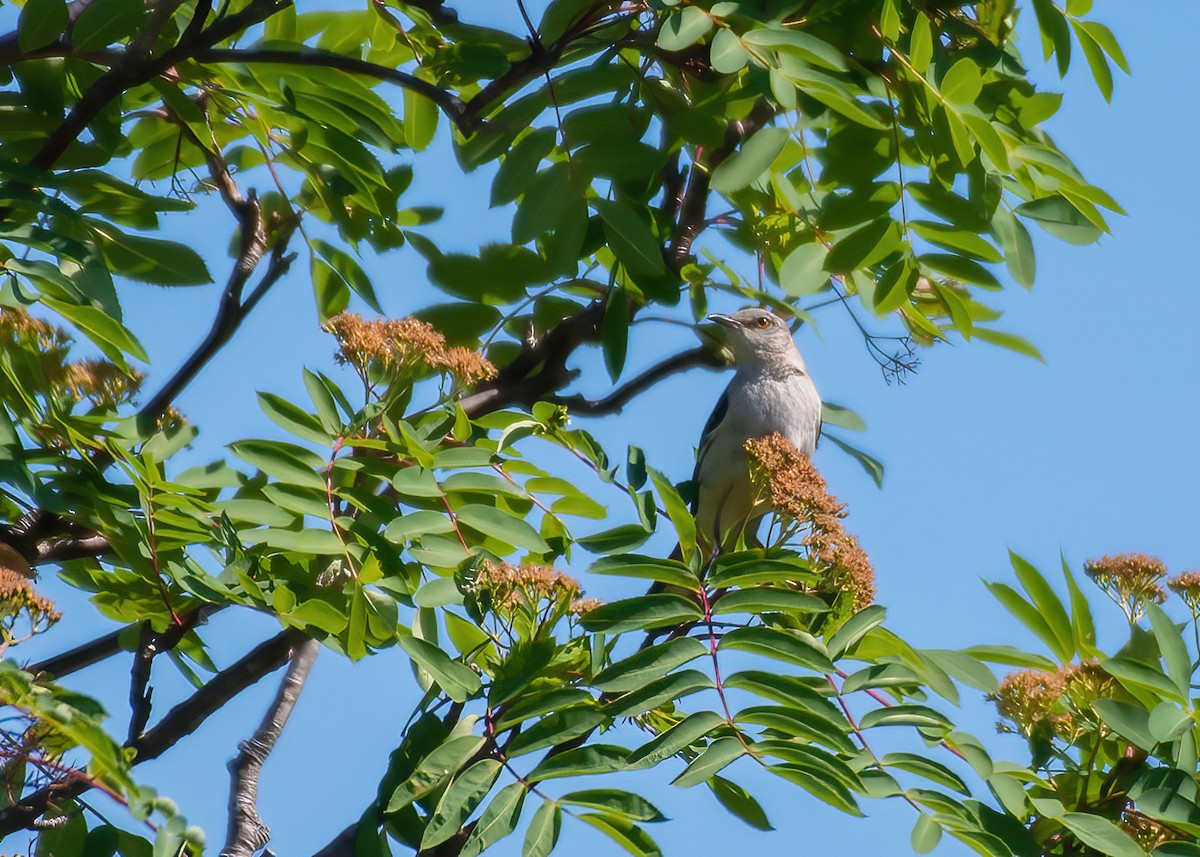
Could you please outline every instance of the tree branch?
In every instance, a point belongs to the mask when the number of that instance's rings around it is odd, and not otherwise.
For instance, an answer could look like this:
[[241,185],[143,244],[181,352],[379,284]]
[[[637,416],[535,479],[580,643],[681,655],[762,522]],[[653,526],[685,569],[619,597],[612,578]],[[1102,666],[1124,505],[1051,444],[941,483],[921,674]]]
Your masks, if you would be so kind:
[[256,804],[260,771],[290,717],[320,647],[315,639],[307,639],[293,650],[290,664],[273,703],[253,737],[239,745],[239,754],[229,765],[232,780],[229,827],[225,848],[221,852],[221,857],[251,857],[270,841],[270,832],[259,816]]
[[550,401],[566,406],[573,414],[584,416],[601,416],[620,412],[628,402],[666,377],[695,367],[722,368],[725,364],[715,353],[705,346],[698,346],[664,359],[598,400],[588,400],[580,395],[551,397]]
[[[195,731],[210,716],[243,690],[286,663],[291,650],[306,637],[296,629],[287,629],[262,643],[237,662],[219,673],[189,698],[175,707],[155,726],[124,746],[135,751],[134,765],[156,758],[180,740]],[[91,780],[76,777],[44,786],[0,811],[0,840],[19,829],[31,829],[53,803],[74,798],[91,788]]]
[[292,0],[254,0],[242,11],[219,19],[210,27],[194,34],[190,42],[182,40],[156,60],[148,58],[141,52],[127,48],[113,66],[93,83],[49,136],[31,160],[31,166],[40,170],[50,170],[89,124],[115,99],[128,89],[147,83],[172,67],[266,19],[276,12],[292,5]]
[[266,63],[331,68],[382,80],[416,92],[430,99],[453,121],[461,126],[466,105],[458,96],[406,72],[335,53],[311,48],[287,49],[214,49],[197,52],[193,57],[195,61],[205,63]]

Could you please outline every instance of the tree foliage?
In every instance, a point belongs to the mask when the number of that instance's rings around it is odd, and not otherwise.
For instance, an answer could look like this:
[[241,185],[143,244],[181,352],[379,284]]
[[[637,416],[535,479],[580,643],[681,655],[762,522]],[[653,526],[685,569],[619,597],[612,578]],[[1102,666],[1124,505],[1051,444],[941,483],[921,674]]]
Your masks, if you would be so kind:
[[[1066,603],[1029,563],[1013,558],[1020,587],[991,586],[1050,656],[985,645],[966,651],[916,650],[886,628],[866,557],[808,462],[759,454],[755,483],[776,509],[766,541],[702,556],[686,495],[634,448],[611,454],[569,417],[608,415],[667,375],[724,358],[703,327],[696,346],[629,378],[626,354],[652,312],[698,323],[712,300],[761,303],[800,323],[817,324],[823,306],[849,313],[887,376],[911,371],[918,349],[958,336],[1037,355],[1034,345],[999,327],[986,293],[1034,281],[1033,226],[1070,243],[1094,242],[1119,205],[1084,177],[1042,128],[1061,99],[1032,85],[1013,36],[1017,13],[1034,14],[1045,54],[1063,74],[1078,49],[1106,98],[1123,53],[1086,2],[847,0],[617,3],[563,0],[516,12],[512,30],[476,25],[442,2],[372,2],[365,10],[300,10],[287,0],[26,0],[1,40],[0,141],[0,457],[5,647],[15,645],[59,618],[27,578],[51,564],[122,630],[34,665],[6,651],[0,694],[14,715],[0,745],[0,835],[38,828],[41,854],[200,854],[204,839],[171,801],[136,783],[136,765],[164,753],[251,683],[291,661],[274,711],[286,720],[317,644],[352,660],[387,654],[411,665],[417,701],[372,803],[323,853],[478,854],[506,836],[522,836],[525,855],[550,854],[565,823],[584,822],[635,855],[659,853],[646,826],[665,819],[636,789],[637,771],[667,765],[678,787],[706,787],[729,812],[758,829],[771,823],[738,774],[752,765],[853,816],[867,800],[899,798],[914,808],[913,849],[924,853],[946,832],[983,855],[1196,853],[1195,726],[1189,700],[1196,655],[1157,602],[1155,566],[1133,558],[1088,568],[1127,610],[1130,641],[1109,658],[1098,650],[1088,600],[1065,567]],[[171,405],[304,253],[315,307],[344,371],[302,368],[307,401],[260,392],[261,409],[290,439],[241,438],[207,467],[175,464],[199,428]],[[406,200],[420,152],[438,145],[491,178],[490,204],[511,210],[511,239],[467,253],[443,251],[423,228],[441,213]],[[145,350],[121,313],[140,283],[181,289],[224,279],[211,328],[192,354],[144,396]],[[362,260],[393,253],[420,254],[437,299],[407,319],[363,320],[350,303],[379,312],[392,300]],[[1028,763],[1003,762],[952,721],[962,691],[994,693],[1002,716],[1030,741]],[[133,720],[116,739],[98,703],[68,689],[72,672],[131,651]],[[280,633],[220,670],[205,649],[204,620],[220,609],[260,611],[279,620]],[[192,247],[159,236],[160,226],[219,200],[232,216],[231,258],[220,270]],[[259,758],[242,755],[234,769],[235,824],[223,854],[249,854],[267,842],[253,802]],[[667,591],[597,604],[558,566],[568,562],[592,584],[603,575],[666,583]],[[157,825],[152,844],[87,813],[86,791],[100,788]],[[162,653],[197,689],[152,722],[150,679]],[[614,389],[593,400],[572,390],[584,349],[598,349]],[[549,448],[587,464],[597,482],[581,486],[550,465]],[[680,543],[680,559],[637,552],[662,530]],[[827,436],[879,478],[882,466],[834,430]],[[593,497],[600,484],[616,485],[630,504],[609,510]],[[828,405],[827,424],[861,429],[854,412]],[[1194,581],[1176,581],[1196,627]],[[996,682],[990,663],[1031,669]],[[266,723],[256,736],[267,753],[278,731]]]

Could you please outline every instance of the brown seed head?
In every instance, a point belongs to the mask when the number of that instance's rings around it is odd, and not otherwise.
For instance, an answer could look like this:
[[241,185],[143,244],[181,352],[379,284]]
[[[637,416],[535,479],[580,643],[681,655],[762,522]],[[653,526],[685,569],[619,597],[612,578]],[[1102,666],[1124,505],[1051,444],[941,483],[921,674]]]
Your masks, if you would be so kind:
[[777,516],[806,528],[808,532],[801,542],[811,557],[828,569],[830,581],[837,590],[852,596],[854,610],[873,604],[875,594],[874,571],[868,555],[854,536],[846,532],[842,522],[846,515],[845,506],[828,492],[825,481],[810,460],[778,432],[764,437],[748,440],[744,447],[750,460],[752,486],[759,496],[767,497]]
[[142,373],[132,370],[127,372],[108,360],[90,358],[66,364],[63,368],[63,384],[77,400],[88,397],[97,407],[110,408],[129,401],[139,389],[144,377]]
[[1060,674],[1031,669],[1010,673],[1002,680],[997,691],[987,697],[996,705],[998,713],[1013,724],[1019,732],[1027,737],[1047,728],[1055,729],[1063,715],[1052,714],[1051,709],[1058,703],[1066,688],[1065,680]]
[[442,357],[439,363],[439,367],[445,369],[461,386],[468,387],[496,376],[497,371],[494,365],[476,351],[465,347],[457,346],[448,349]]
[[1167,582],[1168,587],[1179,595],[1193,614],[1200,613],[1200,571],[1192,570],[1181,573]]
[[595,598],[577,598],[570,603],[569,612],[574,615],[580,616],[584,615],[601,606],[602,600]]
[[335,360],[350,365],[365,378],[373,371],[389,376],[389,380],[410,380],[430,368],[440,365],[446,354],[444,337],[430,325],[415,318],[365,320],[356,313],[343,312],[327,321],[324,328],[338,340],[339,348]]
[[1146,603],[1162,603],[1167,595],[1160,583],[1167,570],[1161,559],[1144,554],[1129,553],[1089,560],[1085,565],[1085,573],[1122,608],[1130,622],[1136,621],[1144,612]]
[[524,563],[515,566],[509,563],[485,560],[480,569],[476,582],[477,588],[490,594],[494,605],[501,610],[510,610],[521,605],[532,606],[543,600],[554,601],[560,598],[575,599],[582,594],[578,581],[550,566],[531,563]]
[[18,571],[7,568],[0,568],[0,624],[4,629],[6,638],[10,637],[9,633],[22,613],[26,614],[34,632],[42,630],[58,621],[62,617],[51,601],[35,592],[30,581]]

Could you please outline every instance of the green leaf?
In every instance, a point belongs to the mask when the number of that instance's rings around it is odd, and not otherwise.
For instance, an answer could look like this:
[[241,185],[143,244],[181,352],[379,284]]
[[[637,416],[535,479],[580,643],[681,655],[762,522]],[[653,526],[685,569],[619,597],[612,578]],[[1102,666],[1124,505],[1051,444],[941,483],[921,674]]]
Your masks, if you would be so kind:
[[1076,650],[1084,657],[1095,657],[1097,653],[1096,646],[1096,633],[1089,603],[1075,579],[1063,554],[1061,560],[1062,568],[1068,591],[1071,614],[1072,629]]
[[505,543],[539,553],[546,553],[550,551],[550,547],[532,526],[522,519],[494,507],[477,504],[469,504],[457,510],[456,515],[459,523]]
[[911,704],[898,704],[890,707],[875,709],[868,712],[860,719],[859,724],[861,729],[885,726],[911,726],[928,730],[943,730],[948,731],[953,728],[952,722],[942,714],[926,706]]
[[719,644],[719,649],[742,651],[809,668],[822,673],[835,672],[834,667],[820,642],[805,632],[762,627],[744,627],[725,632]]
[[430,99],[406,87],[403,92],[404,108],[404,125],[405,141],[414,151],[419,152],[427,148],[435,136],[440,115],[437,105]]
[[680,787],[689,787],[705,781],[745,754],[745,749],[740,739],[732,736],[726,736],[715,740],[698,756],[690,762],[683,772],[672,781],[672,785]]
[[593,553],[607,554],[622,553],[636,549],[648,540],[653,533],[640,524],[625,524],[590,535],[577,538],[575,543]]
[[1130,74],[1130,66],[1119,44],[1111,31],[1106,25],[1093,21],[1078,21],[1079,25],[1113,60],[1124,73]]
[[270,528],[247,531],[241,534],[244,541],[251,544],[260,544],[281,550],[297,553],[330,556],[341,556],[345,551],[345,547],[340,539],[332,531],[315,529],[287,530]]
[[689,715],[666,731],[629,754],[626,764],[626,770],[638,770],[651,767],[691,746],[713,730],[725,723],[725,719],[713,711],[699,711]]
[[727,779],[719,776],[713,776],[709,781],[709,785],[718,801],[725,809],[748,825],[758,830],[769,831],[774,829],[760,803],[742,787]]
[[843,428],[851,431],[862,432],[867,431],[867,425],[861,416],[853,410],[833,403],[823,402],[821,415],[822,423]]
[[1156,667],[1151,667],[1141,662],[1121,657],[1101,660],[1101,665],[1105,670],[1132,691],[1149,690],[1158,695],[1181,703],[1184,698],[1180,696],[1176,685]]
[[307,413],[288,400],[270,393],[258,392],[257,397],[260,407],[271,420],[295,436],[323,445],[331,443],[332,439],[316,417]]
[[66,29],[69,19],[66,0],[28,0],[20,12],[17,29],[19,47],[23,52],[33,51],[46,46],[57,39]]
[[545,800],[535,813],[527,830],[522,851],[522,857],[547,857],[553,850],[557,842],[560,830],[562,813],[561,806],[555,801]]
[[58,313],[78,328],[111,360],[122,368],[126,368],[125,353],[140,360],[148,361],[148,357],[141,343],[120,322],[104,311],[89,305],[78,305],[56,300],[43,296],[39,302]]
[[406,633],[398,638],[399,645],[410,657],[433,677],[452,700],[463,703],[480,690],[482,684],[478,675],[469,667],[462,663],[453,660],[443,651],[432,643]]
[[910,33],[909,46],[909,60],[918,73],[925,74],[933,57],[933,37],[930,22],[923,10],[918,10]]
[[891,767],[921,776],[933,782],[969,796],[970,790],[964,781],[950,769],[939,762],[917,754],[902,752],[893,752],[885,755],[880,761],[884,766]]
[[827,253],[825,246],[820,241],[800,245],[793,249],[780,266],[779,275],[780,286],[789,297],[803,297],[820,291],[829,284],[829,275],[825,269]]
[[610,246],[620,262],[634,274],[656,275],[665,274],[666,270],[659,244],[652,231],[644,209],[638,209],[630,204],[593,198],[590,203],[600,216]]
[[518,782],[505,787],[492,800],[485,809],[460,853],[461,857],[475,857],[495,843],[513,832],[518,824],[527,790],[524,784]]
[[1158,742],[1154,738],[1149,726],[1149,714],[1141,707],[1109,698],[1093,700],[1092,706],[1103,722],[1119,734],[1147,752],[1151,752]]
[[212,278],[201,256],[189,246],[176,242],[127,234],[108,223],[92,220],[89,224],[97,238],[111,270],[115,273],[130,279],[162,286],[187,286],[202,285],[212,282]]
[[1179,628],[1156,603],[1148,602],[1145,606],[1145,612],[1148,617],[1164,663],[1167,674],[1177,687],[1180,695],[1186,698],[1190,691],[1192,670],[1191,659]]
[[430,752],[394,790],[390,797],[385,811],[389,813],[397,812],[432,791],[459,771],[484,745],[484,738],[471,735],[450,738]]
[[324,467],[324,462],[314,454],[300,447],[280,442],[248,439],[232,443],[228,446],[239,458],[286,483],[325,491],[325,480],[317,470]]
[[793,55],[816,66],[833,71],[846,71],[848,67],[846,58],[838,48],[810,33],[800,29],[777,27],[760,27],[748,31],[743,37],[748,45],[774,47],[782,53]]
[[1146,852],[1124,831],[1110,820],[1086,813],[1068,812],[1061,817],[1061,822],[1084,844],[1109,857],[1145,857]]
[[910,838],[914,854],[925,854],[930,852],[939,844],[942,834],[941,826],[933,815],[921,812],[914,826]]
[[393,519],[387,526],[384,533],[385,537],[394,544],[402,544],[415,538],[419,539],[424,536],[448,534],[454,532],[453,522],[443,513],[430,510],[420,510],[410,511]]
[[872,478],[876,485],[881,488],[883,483],[884,469],[882,463],[862,450],[850,444],[827,432],[822,432],[822,439],[826,439],[833,443],[844,451],[851,455]]
[[741,70],[747,63],[749,59],[749,53],[740,36],[731,29],[724,28],[719,30],[712,40],[711,47],[710,60],[713,70],[722,74],[734,74]]
[[605,705],[605,713],[609,716],[615,718],[640,715],[658,708],[681,697],[712,688],[713,684],[707,674],[699,670],[689,669],[668,675],[610,701]]
[[826,270],[842,274],[879,262],[900,247],[900,224],[888,217],[880,217],[840,239],[829,251],[826,261]]
[[1027,340],[1014,334],[975,326],[974,331],[974,337],[985,342],[1007,349],[1043,362],[1044,358],[1039,350]]
[[860,640],[873,629],[881,624],[886,619],[886,610],[880,605],[875,604],[862,609],[849,618],[828,640],[827,645],[831,659],[836,660],[844,656]]
[[605,669],[592,680],[593,686],[607,693],[613,694],[629,692],[645,686],[680,666],[708,653],[708,646],[693,637],[680,637],[667,642],[645,648]]
[[909,223],[909,227],[915,234],[937,246],[970,256],[981,261],[996,263],[1002,261],[1002,255],[989,243],[976,233],[950,225],[929,221],[916,220]]
[[770,127],[761,129],[743,143],[738,151],[723,162],[713,171],[710,185],[713,190],[726,194],[730,194],[751,184],[764,174],[783,149],[790,135],[786,129]]
[[589,631],[616,634],[634,630],[647,630],[662,627],[676,626],[702,619],[704,614],[693,600],[674,594],[653,594],[604,604],[584,615],[579,622]]
[[1027,289],[1032,287],[1036,276],[1036,255],[1029,232],[1022,223],[1006,209],[999,207],[993,217],[992,228],[1004,251],[1004,261],[1011,276],[1021,285]]
[[503,770],[503,764],[495,759],[484,759],[477,762],[453,780],[442,796],[426,827],[420,843],[421,850],[435,847],[454,836],[486,796]]
[[680,10],[677,10],[668,16],[660,30],[656,42],[657,46],[665,51],[674,52],[686,49],[704,37],[712,27],[712,19],[705,10],[694,6],[688,6]]
[[83,52],[105,47],[136,33],[145,8],[141,0],[95,0],[88,5],[72,27],[71,38],[73,50]]
[[1113,92],[1113,78],[1111,69],[1104,51],[1088,31],[1079,21],[1069,17],[1068,20],[1077,38],[1095,82],[1102,95],[1106,101],[1111,101]]
[[624,850],[636,857],[662,857],[661,850],[650,836],[636,824],[626,818],[605,813],[585,813],[578,815],[579,819],[604,833]]
[[1171,702],[1162,702],[1155,706],[1151,712],[1148,721],[1148,727],[1151,737],[1159,743],[1172,742],[1194,725],[1193,715],[1188,711]]
[[555,147],[557,135],[555,128],[543,128],[535,130],[516,144],[504,158],[492,183],[490,203],[493,207],[511,202],[524,192],[534,178],[541,163]]
[[947,71],[941,80],[940,89],[941,95],[947,100],[955,104],[969,104],[974,102],[981,92],[982,86],[982,77],[978,66],[970,58],[964,57],[956,62]]
[[1031,219],[1048,232],[1056,237],[1073,244],[1086,245],[1094,243],[1104,231],[1092,224],[1080,210],[1064,197],[1060,195],[1054,195],[1024,203],[1015,209],[1017,214]]
[[696,521],[687,505],[682,499],[672,483],[662,474],[652,468],[647,468],[648,473],[653,484],[665,506],[679,540],[681,550],[685,560],[690,559],[697,549]]
[[626,749],[615,745],[593,744],[571,749],[549,756],[536,766],[526,777],[530,782],[536,783],[549,779],[567,777],[608,774],[623,768],[628,754]]
[[713,614],[740,613],[760,614],[765,613],[785,613],[783,614],[824,612],[829,609],[828,605],[818,597],[793,590],[761,587],[728,591],[713,602],[712,609]]
[[382,313],[383,311],[370,279],[359,263],[351,255],[320,239],[314,239],[311,243],[312,248],[328,262],[332,269],[348,286],[356,294],[377,312]]
[[1008,611],[1038,637],[1062,664],[1069,662],[1073,651],[1073,646],[1063,647],[1058,635],[1051,627],[1036,607],[1028,602],[1010,587],[1004,584],[985,581],[985,585],[992,594]]
[[1062,602],[1042,574],[1031,564],[1010,549],[1009,557],[1019,582],[1029,595],[1033,605],[1044,620],[1058,643],[1057,647],[1053,647],[1065,664],[1070,660],[1075,651],[1074,641],[1070,618]]
[[599,810],[611,815],[619,816],[633,821],[658,822],[667,820],[656,807],[639,795],[613,788],[598,788],[568,793],[559,798],[561,803]]

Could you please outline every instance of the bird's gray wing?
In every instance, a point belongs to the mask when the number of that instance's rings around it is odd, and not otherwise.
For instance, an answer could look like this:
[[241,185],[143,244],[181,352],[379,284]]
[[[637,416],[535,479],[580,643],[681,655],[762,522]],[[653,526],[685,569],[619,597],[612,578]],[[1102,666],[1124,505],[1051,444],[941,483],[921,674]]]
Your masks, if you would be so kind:
[[698,448],[695,468],[693,474],[694,494],[690,511],[694,516],[697,512],[699,497],[699,479],[701,467],[709,441],[714,432],[727,415],[729,404],[729,389],[728,385],[719,398],[702,431]]

